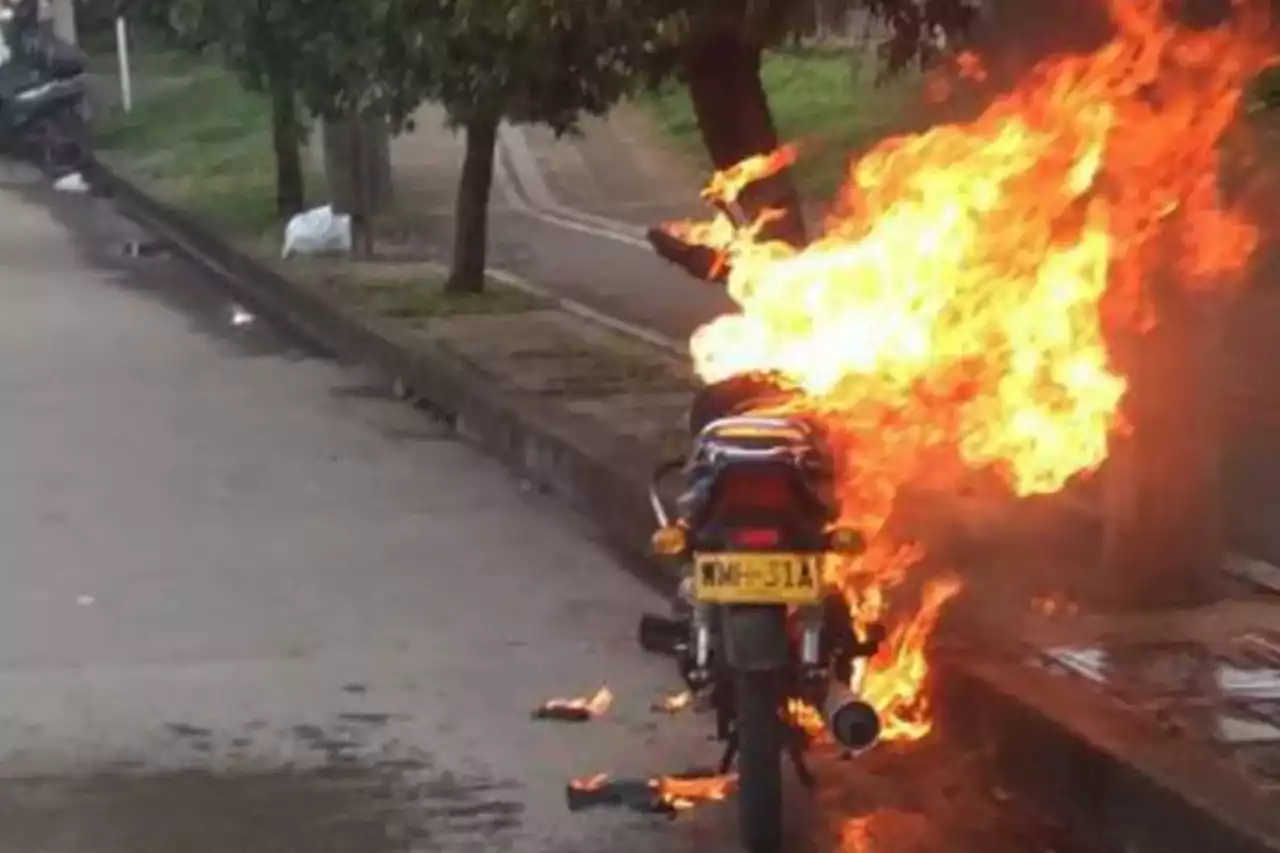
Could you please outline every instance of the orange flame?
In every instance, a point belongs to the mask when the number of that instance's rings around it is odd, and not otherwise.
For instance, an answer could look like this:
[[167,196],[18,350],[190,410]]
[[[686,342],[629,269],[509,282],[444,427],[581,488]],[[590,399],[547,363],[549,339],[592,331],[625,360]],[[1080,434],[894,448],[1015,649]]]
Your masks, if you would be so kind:
[[581,711],[593,718],[599,717],[606,713],[611,706],[614,698],[612,691],[606,686],[602,686],[592,697],[554,698],[546,701],[542,706],[543,711]]
[[943,608],[960,590],[960,583],[954,579],[930,583],[925,589],[921,606],[913,618],[892,631],[883,649],[870,661],[862,687],[863,698],[880,714],[882,725],[880,740],[886,742],[919,740],[929,734],[933,727],[928,694],[923,690],[929,670],[925,655],[927,642],[939,619]]
[[798,150],[796,145],[782,145],[777,150],[752,156],[715,175],[702,194],[703,198],[711,201],[729,204],[736,202],[742,191],[751,184],[771,176],[793,165],[797,158]]
[[651,710],[664,713],[675,714],[688,708],[692,704],[693,694],[687,690],[678,693],[659,697],[651,703]]
[[787,701],[786,714],[786,719],[788,723],[801,729],[815,742],[829,742],[831,738],[825,722],[820,712],[807,701],[796,698],[792,698]]
[[709,221],[680,221],[664,223],[662,229],[673,236],[688,243],[705,246],[723,252],[728,250],[738,238],[738,228],[728,216],[722,213]]
[[[852,614],[861,621],[883,615],[885,594],[920,556],[884,540],[883,529],[901,488],[948,463],[947,477],[990,469],[1018,495],[1051,493],[1105,461],[1111,436],[1125,427],[1118,413],[1128,382],[1113,366],[1107,342],[1114,332],[1141,333],[1155,320],[1160,287],[1206,288],[1245,264],[1257,243],[1257,230],[1218,198],[1219,141],[1236,117],[1250,79],[1272,59],[1262,34],[1267,22],[1239,2],[1237,20],[1212,30],[1191,30],[1165,18],[1160,0],[1110,0],[1116,35],[1096,52],[1048,59],[969,124],[939,126],[921,134],[888,139],[850,166],[845,186],[821,237],[803,249],[757,239],[758,226],[716,232],[728,265],[727,289],[741,310],[700,328],[690,343],[696,370],[706,382],[760,370],[780,373],[806,393],[802,406],[825,421],[839,457],[842,525],[859,527],[872,543],[868,555],[836,565],[828,575],[848,594]],[[916,618],[896,629],[867,672],[866,693],[886,718],[886,739],[921,737],[930,726],[923,698],[925,639],[959,585],[949,582],[931,587]],[[713,179],[705,196],[724,205],[737,198],[743,177],[761,169],[760,157]],[[961,69],[978,76],[982,67],[966,57]]]
[[846,820],[840,828],[838,846],[841,853],[871,853],[871,827],[872,817],[864,816]]
[[737,224],[729,212],[746,187],[788,168],[796,161],[798,148],[793,145],[784,145],[774,151],[752,156],[723,171],[716,173],[702,192],[703,198],[723,208],[712,220],[704,222],[686,220],[663,223],[662,230],[686,243],[699,245],[716,250],[719,256],[712,274],[718,274],[730,249],[747,235],[753,239],[765,225],[781,216],[782,211],[766,211],[750,224]]
[[737,780],[736,774],[700,777],[686,777],[664,776],[651,780],[650,785],[660,802],[677,811],[687,811],[700,803],[723,801],[736,788]]
[[577,791],[586,792],[593,792],[601,790],[609,782],[610,776],[606,773],[598,773],[590,776],[574,779],[569,782],[569,787]]

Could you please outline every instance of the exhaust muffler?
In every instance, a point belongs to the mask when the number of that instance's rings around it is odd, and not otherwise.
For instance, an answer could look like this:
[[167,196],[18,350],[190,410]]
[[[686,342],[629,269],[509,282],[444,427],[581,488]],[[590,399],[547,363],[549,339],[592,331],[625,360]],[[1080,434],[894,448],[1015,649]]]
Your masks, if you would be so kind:
[[690,636],[689,621],[645,613],[642,617],[639,626],[638,637],[641,648],[649,653],[667,656],[677,656],[682,648],[687,648]]
[[829,692],[823,710],[823,717],[828,729],[839,745],[853,752],[861,752],[875,745],[881,735],[881,722],[878,714],[872,706],[853,693],[847,685],[836,683]]

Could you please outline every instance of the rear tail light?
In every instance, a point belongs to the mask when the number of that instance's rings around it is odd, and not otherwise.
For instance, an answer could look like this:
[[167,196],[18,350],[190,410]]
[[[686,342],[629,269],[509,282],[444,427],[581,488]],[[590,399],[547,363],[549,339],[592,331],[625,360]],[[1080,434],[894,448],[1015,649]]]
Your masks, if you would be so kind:
[[793,508],[796,496],[788,473],[783,469],[757,468],[728,469],[721,475],[717,490],[716,501],[717,509],[730,512],[756,512],[783,511]]
[[762,550],[776,548],[781,540],[781,535],[778,530],[771,528],[745,528],[732,531],[727,536],[734,546],[749,550]]

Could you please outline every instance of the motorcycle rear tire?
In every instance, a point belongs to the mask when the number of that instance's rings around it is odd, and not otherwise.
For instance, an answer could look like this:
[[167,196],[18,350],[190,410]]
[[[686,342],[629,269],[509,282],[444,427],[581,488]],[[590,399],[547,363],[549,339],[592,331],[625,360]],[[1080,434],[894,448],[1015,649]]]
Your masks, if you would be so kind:
[[781,715],[781,680],[778,672],[739,672],[736,677],[735,702],[737,709],[736,727],[738,744],[739,800],[740,841],[747,853],[781,853],[783,845],[782,830],[782,755],[784,743],[784,731]]

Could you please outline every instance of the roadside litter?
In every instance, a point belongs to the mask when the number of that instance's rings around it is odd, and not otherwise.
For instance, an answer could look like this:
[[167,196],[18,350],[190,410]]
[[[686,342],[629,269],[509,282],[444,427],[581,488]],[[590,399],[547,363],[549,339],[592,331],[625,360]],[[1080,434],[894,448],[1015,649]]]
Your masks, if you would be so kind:
[[578,811],[598,807],[621,807],[648,814],[664,814],[673,816],[691,809],[701,803],[723,801],[734,789],[737,782],[736,774],[723,775],[699,770],[686,773],[645,780],[613,780],[605,773],[570,781],[566,787],[566,798],[569,811]]
[[607,686],[602,686],[592,697],[554,698],[546,701],[533,712],[533,718],[568,722],[586,722],[603,715],[613,702],[613,695]]
[[282,257],[287,258],[296,255],[308,256],[337,253],[348,254],[352,247],[351,220],[349,215],[335,213],[331,205],[325,205],[296,215],[290,219],[285,230]]
[[55,190],[61,192],[80,194],[88,192],[90,188],[88,183],[80,172],[71,172],[57,179],[53,185]]

